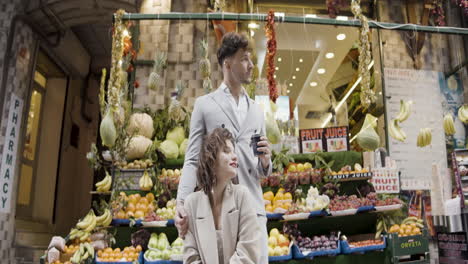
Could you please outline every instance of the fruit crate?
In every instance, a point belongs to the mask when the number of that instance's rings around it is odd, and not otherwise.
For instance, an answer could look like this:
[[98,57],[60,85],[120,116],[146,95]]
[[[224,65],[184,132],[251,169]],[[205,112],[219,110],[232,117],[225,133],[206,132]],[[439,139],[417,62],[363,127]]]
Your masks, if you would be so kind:
[[422,235],[416,235],[400,237],[397,233],[392,233],[387,236],[387,242],[389,251],[390,250],[392,258],[392,263],[400,263],[400,257],[405,256],[424,255],[424,259],[420,260],[416,260],[407,262],[406,261],[403,263],[430,263],[429,256],[429,246],[428,233],[427,229],[423,229]]
[[[102,262],[98,261],[97,256],[97,254],[95,254],[94,263],[97,264],[132,264],[135,262],[126,261],[128,262],[122,261],[106,262]],[[143,252],[140,252],[137,262],[140,263],[144,263]]]
[[114,169],[112,172],[112,176],[113,180],[112,187],[113,190],[121,191],[136,190],[140,190],[139,183],[140,178],[142,177],[145,170],[143,169],[128,169],[124,170],[118,169]]
[[383,237],[383,244],[379,245],[366,246],[360,247],[351,247],[348,242],[348,241],[341,240],[340,242],[341,246],[341,253],[345,254],[360,253],[371,251],[382,250],[386,248],[386,239],[387,238]]

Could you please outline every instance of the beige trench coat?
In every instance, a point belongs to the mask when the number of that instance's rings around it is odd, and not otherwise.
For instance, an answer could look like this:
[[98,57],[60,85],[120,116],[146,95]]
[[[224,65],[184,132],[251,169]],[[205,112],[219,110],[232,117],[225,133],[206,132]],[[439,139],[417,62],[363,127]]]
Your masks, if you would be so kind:
[[229,183],[224,192],[220,222],[222,231],[224,263],[219,263],[216,231],[212,212],[208,196],[204,192],[200,191],[190,194],[184,204],[188,216],[189,226],[189,230],[185,238],[184,245],[184,263],[224,264],[225,263],[258,263],[259,253],[262,247],[260,244],[260,237],[261,231],[258,225],[256,212],[252,204],[252,199],[246,187]]

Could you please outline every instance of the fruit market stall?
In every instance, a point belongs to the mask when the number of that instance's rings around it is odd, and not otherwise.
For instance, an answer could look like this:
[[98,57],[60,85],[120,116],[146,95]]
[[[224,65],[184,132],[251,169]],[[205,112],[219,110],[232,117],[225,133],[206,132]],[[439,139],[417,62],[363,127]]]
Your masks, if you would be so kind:
[[[133,48],[138,25],[122,21],[123,10],[116,13],[113,35],[112,64],[108,81],[104,70],[99,97],[102,119],[99,135],[102,145],[92,145],[87,157],[97,176],[91,209],[70,231],[64,238],[56,236],[51,242],[49,249],[41,259],[42,263],[144,263],[182,263],[183,240],[179,238],[174,224],[176,191],[182,172],[183,160],[188,141],[190,111],[181,105],[179,100],[184,91],[184,84],[178,83],[170,102],[162,109],[157,110],[132,108],[132,94],[136,65],[136,52]],[[268,246],[270,262],[307,263],[312,259],[314,263],[398,263],[405,256],[415,263],[429,263],[427,224],[423,219],[407,216],[407,204],[398,193],[390,194],[377,193],[370,181],[380,168],[391,168],[393,161],[388,157],[382,166],[382,162],[369,163],[363,158],[364,154],[356,151],[324,152],[305,154],[289,154],[288,148],[273,153],[273,174],[261,181],[268,222]],[[166,66],[166,55],[159,52],[153,63],[154,67],[148,78],[148,86],[157,86],[162,79],[161,72]],[[430,131],[422,131],[420,145],[426,145],[430,138]],[[393,129],[390,133],[399,138],[403,137],[395,120]],[[373,140],[366,140],[363,133],[357,140],[363,145],[373,144]],[[402,104],[402,116],[398,117],[398,122],[404,122],[407,104]]]

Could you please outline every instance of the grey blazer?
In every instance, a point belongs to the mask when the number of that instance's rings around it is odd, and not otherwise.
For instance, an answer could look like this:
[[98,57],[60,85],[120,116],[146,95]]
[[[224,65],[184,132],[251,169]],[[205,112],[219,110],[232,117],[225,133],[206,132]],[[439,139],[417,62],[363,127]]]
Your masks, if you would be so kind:
[[188,195],[194,191],[197,182],[196,175],[197,165],[199,153],[203,137],[216,128],[223,126],[233,134],[236,144],[235,149],[238,159],[239,166],[238,171],[239,184],[246,186],[254,200],[252,203],[258,215],[265,215],[263,195],[260,183],[261,178],[269,176],[272,170],[271,160],[268,169],[264,170],[258,157],[254,156],[252,148],[250,144],[252,134],[259,133],[266,136],[265,123],[263,111],[257,103],[253,99],[248,98],[249,107],[246,118],[243,124],[239,124],[233,110],[223,89],[225,86],[224,82],[218,89],[209,94],[199,97],[196,99],[191,119],[189,141],[186,152],[182,175],[180,181],[177,194],[177,200],[184,200]]

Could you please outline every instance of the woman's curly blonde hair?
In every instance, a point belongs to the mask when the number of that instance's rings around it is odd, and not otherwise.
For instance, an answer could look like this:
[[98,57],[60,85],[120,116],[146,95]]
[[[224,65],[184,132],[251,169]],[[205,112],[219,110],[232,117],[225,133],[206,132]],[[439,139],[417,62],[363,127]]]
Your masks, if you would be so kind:
[[228,129],[222,128],[215,128],[210,134],[205,137],[201,146],[198,162],[197,176],[198,184],[198,189],[203,190],[208,196],[216,183],[216,179],[215,171],[216,163],[219,151],[228,151],[227,146],[227,140],[231,141],[234,147],[234,139],[231,133]]

